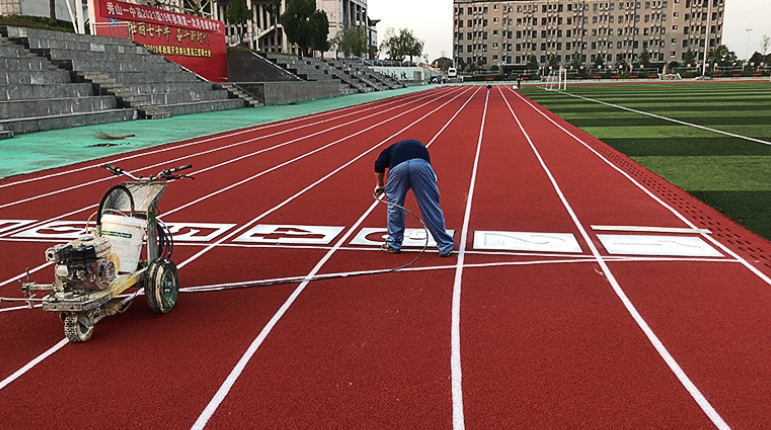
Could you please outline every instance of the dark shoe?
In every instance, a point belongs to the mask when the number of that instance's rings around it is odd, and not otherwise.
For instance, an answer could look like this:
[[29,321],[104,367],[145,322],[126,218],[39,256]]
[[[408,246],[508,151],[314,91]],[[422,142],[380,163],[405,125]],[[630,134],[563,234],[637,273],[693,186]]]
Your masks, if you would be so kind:
[[452,250],[444,254],[441,254],[440,252],[439,256],[442,257],[449,257],[453,255],[453,251]]
[[380,249],[385,252],[387,252],[391,254],[399,254],[400,252],[401,251],[392,247],[387,243],[385,243],[381,245]]

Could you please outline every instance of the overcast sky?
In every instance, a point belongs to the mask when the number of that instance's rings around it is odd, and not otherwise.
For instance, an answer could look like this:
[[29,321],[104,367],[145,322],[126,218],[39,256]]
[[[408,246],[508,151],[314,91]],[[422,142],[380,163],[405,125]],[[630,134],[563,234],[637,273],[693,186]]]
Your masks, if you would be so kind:
[[[369,14],[371,18],[381,20],[377,27],[380,40],[388,27],[393,27],[397,31],[402,28],[411,29],[417,38],[425,42],[424,53],[428,55],[430,62],[443,55],[452,58],[452,39],[453,27],[452,14],[453,4],[452,0],[368,0]],[[749,55],[761,49],[760,43],[763,35],[771,36],[771,0],[725,0],[726,8],[723,35],[723,42],[740,58],[746,58],[749,46]]]

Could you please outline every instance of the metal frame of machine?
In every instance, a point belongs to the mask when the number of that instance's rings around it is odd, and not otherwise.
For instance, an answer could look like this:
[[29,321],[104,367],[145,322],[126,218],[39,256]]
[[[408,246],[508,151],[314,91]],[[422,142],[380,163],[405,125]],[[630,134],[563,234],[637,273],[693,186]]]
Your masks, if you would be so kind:
[[[60,312],[66,337],[72,342],[84,342],[92,336],[95,323],[101,318],[121,312],[126,301],[133,300],[142,288],[149,308],[155,313],[164,314],[172,310],[176,304],[179,291],[179,276],[176,266],[172,260],[173,242],[171,235],[159,219],[158,203],[168,185],[167,181],[189,177],[175,173],[193,167],[188,165],[162,171],[148,178],[136,177],[120,168],[106,164],[102,166],[115,175],[125,175],[132,179],[110,188],[102,197],[96,216],[96,231],[78,239],[46,249],[46,260],[54,264],[55,281],[51,284],[39,284],[28,279],[22,283],[22,292],[26,295],[24,299],[4,298],[0,301],[20,301],[32,306],[38,302],[46,312]],[[117,297],[133,286],[139,288],[132,298],[124,301]],[[48,293],[39,298],[34,295],[39,291]],[[145,259],[140,258],[143,246],[145,250]]]

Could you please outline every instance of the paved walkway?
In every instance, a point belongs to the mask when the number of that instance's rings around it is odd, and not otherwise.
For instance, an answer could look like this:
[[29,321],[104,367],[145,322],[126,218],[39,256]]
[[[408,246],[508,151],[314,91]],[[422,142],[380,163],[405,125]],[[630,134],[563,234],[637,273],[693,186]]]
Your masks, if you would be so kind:
[[[155,120],[141,120],[41,132],[19,135],[11,139],[0,140],[0,179],[12,176],[138,150],[199,137],[312,114],[388,98],[427,89],[428,85],[401,89],[352,95],[303,103],[295,105],[248,108],[200,114],[194,114]],[[101,133],[113,136],[136,135],[129,138],[117,140],[106,140],[98,138]]]

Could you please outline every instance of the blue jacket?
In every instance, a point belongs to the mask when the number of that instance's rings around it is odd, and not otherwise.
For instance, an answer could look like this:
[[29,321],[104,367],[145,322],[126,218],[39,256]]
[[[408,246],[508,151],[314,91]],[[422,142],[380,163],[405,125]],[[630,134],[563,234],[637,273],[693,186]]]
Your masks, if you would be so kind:
[[377,173],[384,173],[386,168],[392,169],[399,164],[408,160],[419,158],[425,160],[430,163],[430,158],[428,150],[420,141],[412,139],[400,141],[384,149],[377,158],[374,165],[374,171]]

